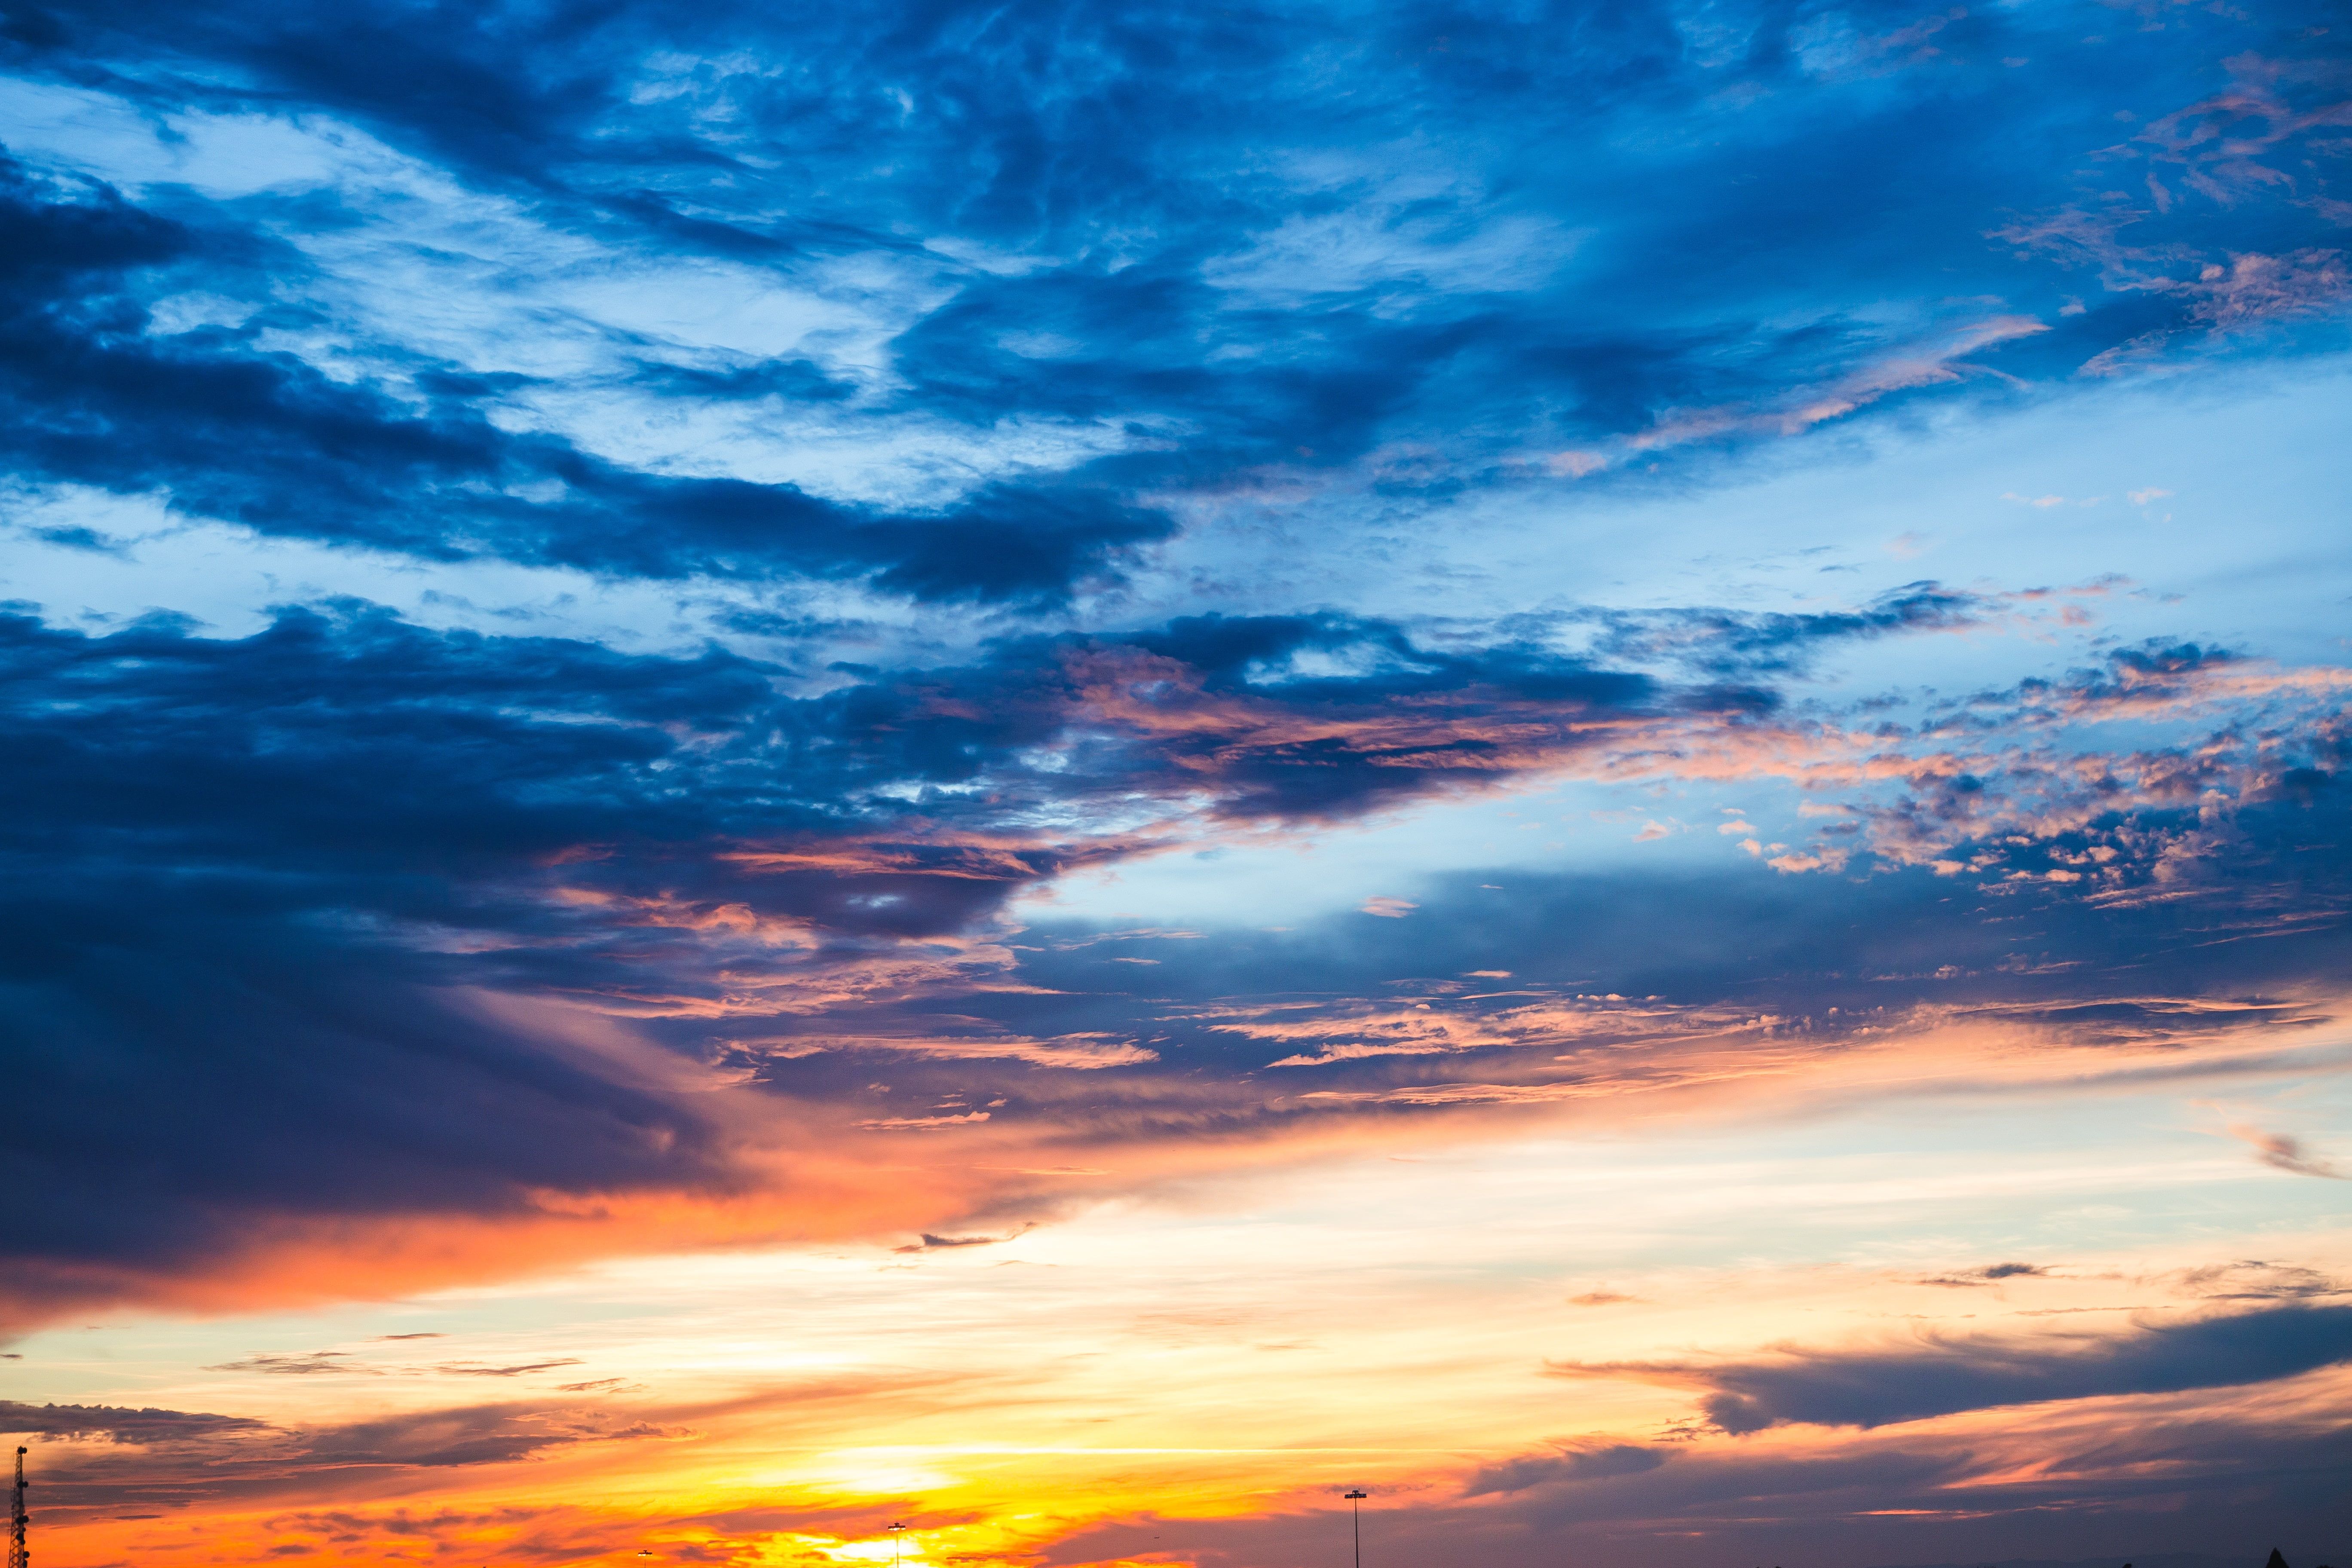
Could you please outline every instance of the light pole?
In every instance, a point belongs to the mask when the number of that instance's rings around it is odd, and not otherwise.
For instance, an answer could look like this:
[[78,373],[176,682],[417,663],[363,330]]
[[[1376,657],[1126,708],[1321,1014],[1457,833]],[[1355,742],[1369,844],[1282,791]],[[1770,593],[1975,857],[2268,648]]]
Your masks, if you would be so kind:
[[1354,1568],[1361,1568],[1360,1549],[1360,1502],[1367,1495],[1363,1490],[1355,1488],[1343,1495],[1351,1502]]
[[899,1568],[900,1555],[900,1549],[903,1538],[902,1532],[908,1528],[904,1522],[893,1522],[887,1527],[893,1542],[893,1568]]

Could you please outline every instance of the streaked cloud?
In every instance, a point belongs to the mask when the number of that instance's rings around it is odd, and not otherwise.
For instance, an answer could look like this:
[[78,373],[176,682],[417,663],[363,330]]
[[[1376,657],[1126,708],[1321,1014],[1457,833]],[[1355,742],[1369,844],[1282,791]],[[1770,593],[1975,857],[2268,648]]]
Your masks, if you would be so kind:
[[2147,1325],[2112,1341],[2053,1335],[2036,1341],[1995,1341],[1982,1337],[1930,1339],[1915,1345],[1790,1354],[1770,1362],[1717,1366],[1557,1363],[1559,1375],[1626,1375],[1685,1378],[1712,1391],[1700,1402],[1709,1422],[1735,1436],[1785,1423],[1870,1427],[1992,1407],[2126,1394],[2156,1394],[2273,1381],[2336,1364],[2352,1356],[2352,1307],[2284,1305],[2252,1311]]

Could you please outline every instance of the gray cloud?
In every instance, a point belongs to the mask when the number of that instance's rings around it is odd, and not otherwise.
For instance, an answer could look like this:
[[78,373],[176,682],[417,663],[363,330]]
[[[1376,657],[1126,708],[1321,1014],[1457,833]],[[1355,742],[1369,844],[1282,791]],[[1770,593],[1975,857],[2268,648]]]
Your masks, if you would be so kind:
[[2044,1277],[2048,1271],[2042,1267],[2020,1262],[2004,1262],[1955,1274],[1924,1278],[1919,1283],[1958,1288],[1975,1288],[1993,1284],[2007,1279]]
[[381,1369],[351,1360],[349,1352],[318,1352],[297,1353],[259,1354],[205,1368],[208,1371],[249,1372],[270,1375],[300,1375],[334,1374],[383,1375]]
[[100,1436],[118,1444],[152,1445],[192,1441],[232,1435],[271,1431],[266,1423],[243,1417],[147,1407],[135,1408],[96,1405],[33,1405],[15,1401],[0,1401],[0,1433],[68,1438]]
[[1657,1468],[1675,1457],[1672,1449],[1620,1443],[1562,1449],[1557,1453],[1523,1456],[1478,1470],[1465,1488],[1465,1495],[1472,1497],[1520,1491],[1564,1482],[1602,1479],[1641,1474]]
[[[1454,1500],[1431,1489],[1372,1500],[1364,1513],[1365,1559],[1436,1568],[1538,1568],[1558,1563],[1563,1540],[1574,1541],[1577,1562],[1599,1568],[1695,1568],[1832,1561],[1984,1568],[2025,1548],[2045,1554],[2014,1568],[2252,1568],[2274,1539],[2294,1563],[2331,1562],[2342,1525],[2341,1468],[2352,1459],[2352,1433],[2339,1425],[2279,1431],[2237,1420],[2179,1415],[2146,1425],[2087,1423],[2038,1430],[2029,1417],[1999,1433],[1843,1432],[1794,1444],[1762,1445],[1711,1436],[1658,1445],[1597,1444],[1579,1454],[1551,1447],[1479,1467]],[[1161,1551],[1224,1568],[1320,1559],[1336,1542],[1345,1561],[1346,1513],[1305,1507],[1255,1520],[1148,1517],[1108,1523],[1049,1548],[1046,1563],[1068,1566]],[[2018,1462],[2055,1446],[2068,1457],[2056,1469]],[[2265,1538],[2249,1553],[2247,1519],[2259,1518]]]
[[[349,1352],[317,1352],[299,1353],[259,1354],[205,1368],[209,1371],[247,1372],[272,1375],[306,1375],[329,1374],[372,1376],[401,1375],[415,1376],[514,1377],[583,1364],[578,1358],[560,1358],[523,1363],[487,1364],[477,1362],[452,1362],[386,1367],[352,1360]],[[445,1337],[437,1334],[382,1336],[378,1339],[415,1339]]]
[[1547,1363],[1558,1376],[1627,1375],[1680,1383],[1708,1390],[1701,1403],[1709,1422],[1724,1432],[1740,1435],[1790,1423],[1870,1427],[1995,1406],[2244,1384],[2289,1377],[2352,1359],[2352,1308],[2294,1304],[2142,1327],[2111,1339],[2053,1335],[2024,1340],[1938,1334],[1885,1349],[1821,1352],[1790,1351],[1769,1361],[1708,1365],[1693,1363]]

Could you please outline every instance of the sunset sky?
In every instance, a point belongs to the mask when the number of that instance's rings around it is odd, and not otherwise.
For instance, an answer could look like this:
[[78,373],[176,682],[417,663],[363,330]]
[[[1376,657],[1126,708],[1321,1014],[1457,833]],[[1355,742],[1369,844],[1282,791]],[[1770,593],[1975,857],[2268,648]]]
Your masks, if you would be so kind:
[[2352,1563],[2352,13],[2326,0],[1394,0],[1379,5],[8,0],[0,9],[0,1424],[27,1453],[39,1568],[293,1564],[1349,1568],[1358,1488],[1364,1568],[1849,1568],[2028,1560],[2198,1568]]

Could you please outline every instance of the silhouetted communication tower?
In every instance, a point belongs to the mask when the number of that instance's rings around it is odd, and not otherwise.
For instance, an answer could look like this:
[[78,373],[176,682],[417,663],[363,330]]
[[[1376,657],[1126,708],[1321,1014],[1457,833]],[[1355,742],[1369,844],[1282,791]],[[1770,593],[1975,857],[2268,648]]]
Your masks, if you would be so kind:
[[10,1541],[7,1568],[29,1568],[29,1553],[26,1537],[28,1516],[26,1505],[25,1457],[28,1449],[19,1446],[16,1450],[15,1479],[10,1514]]

